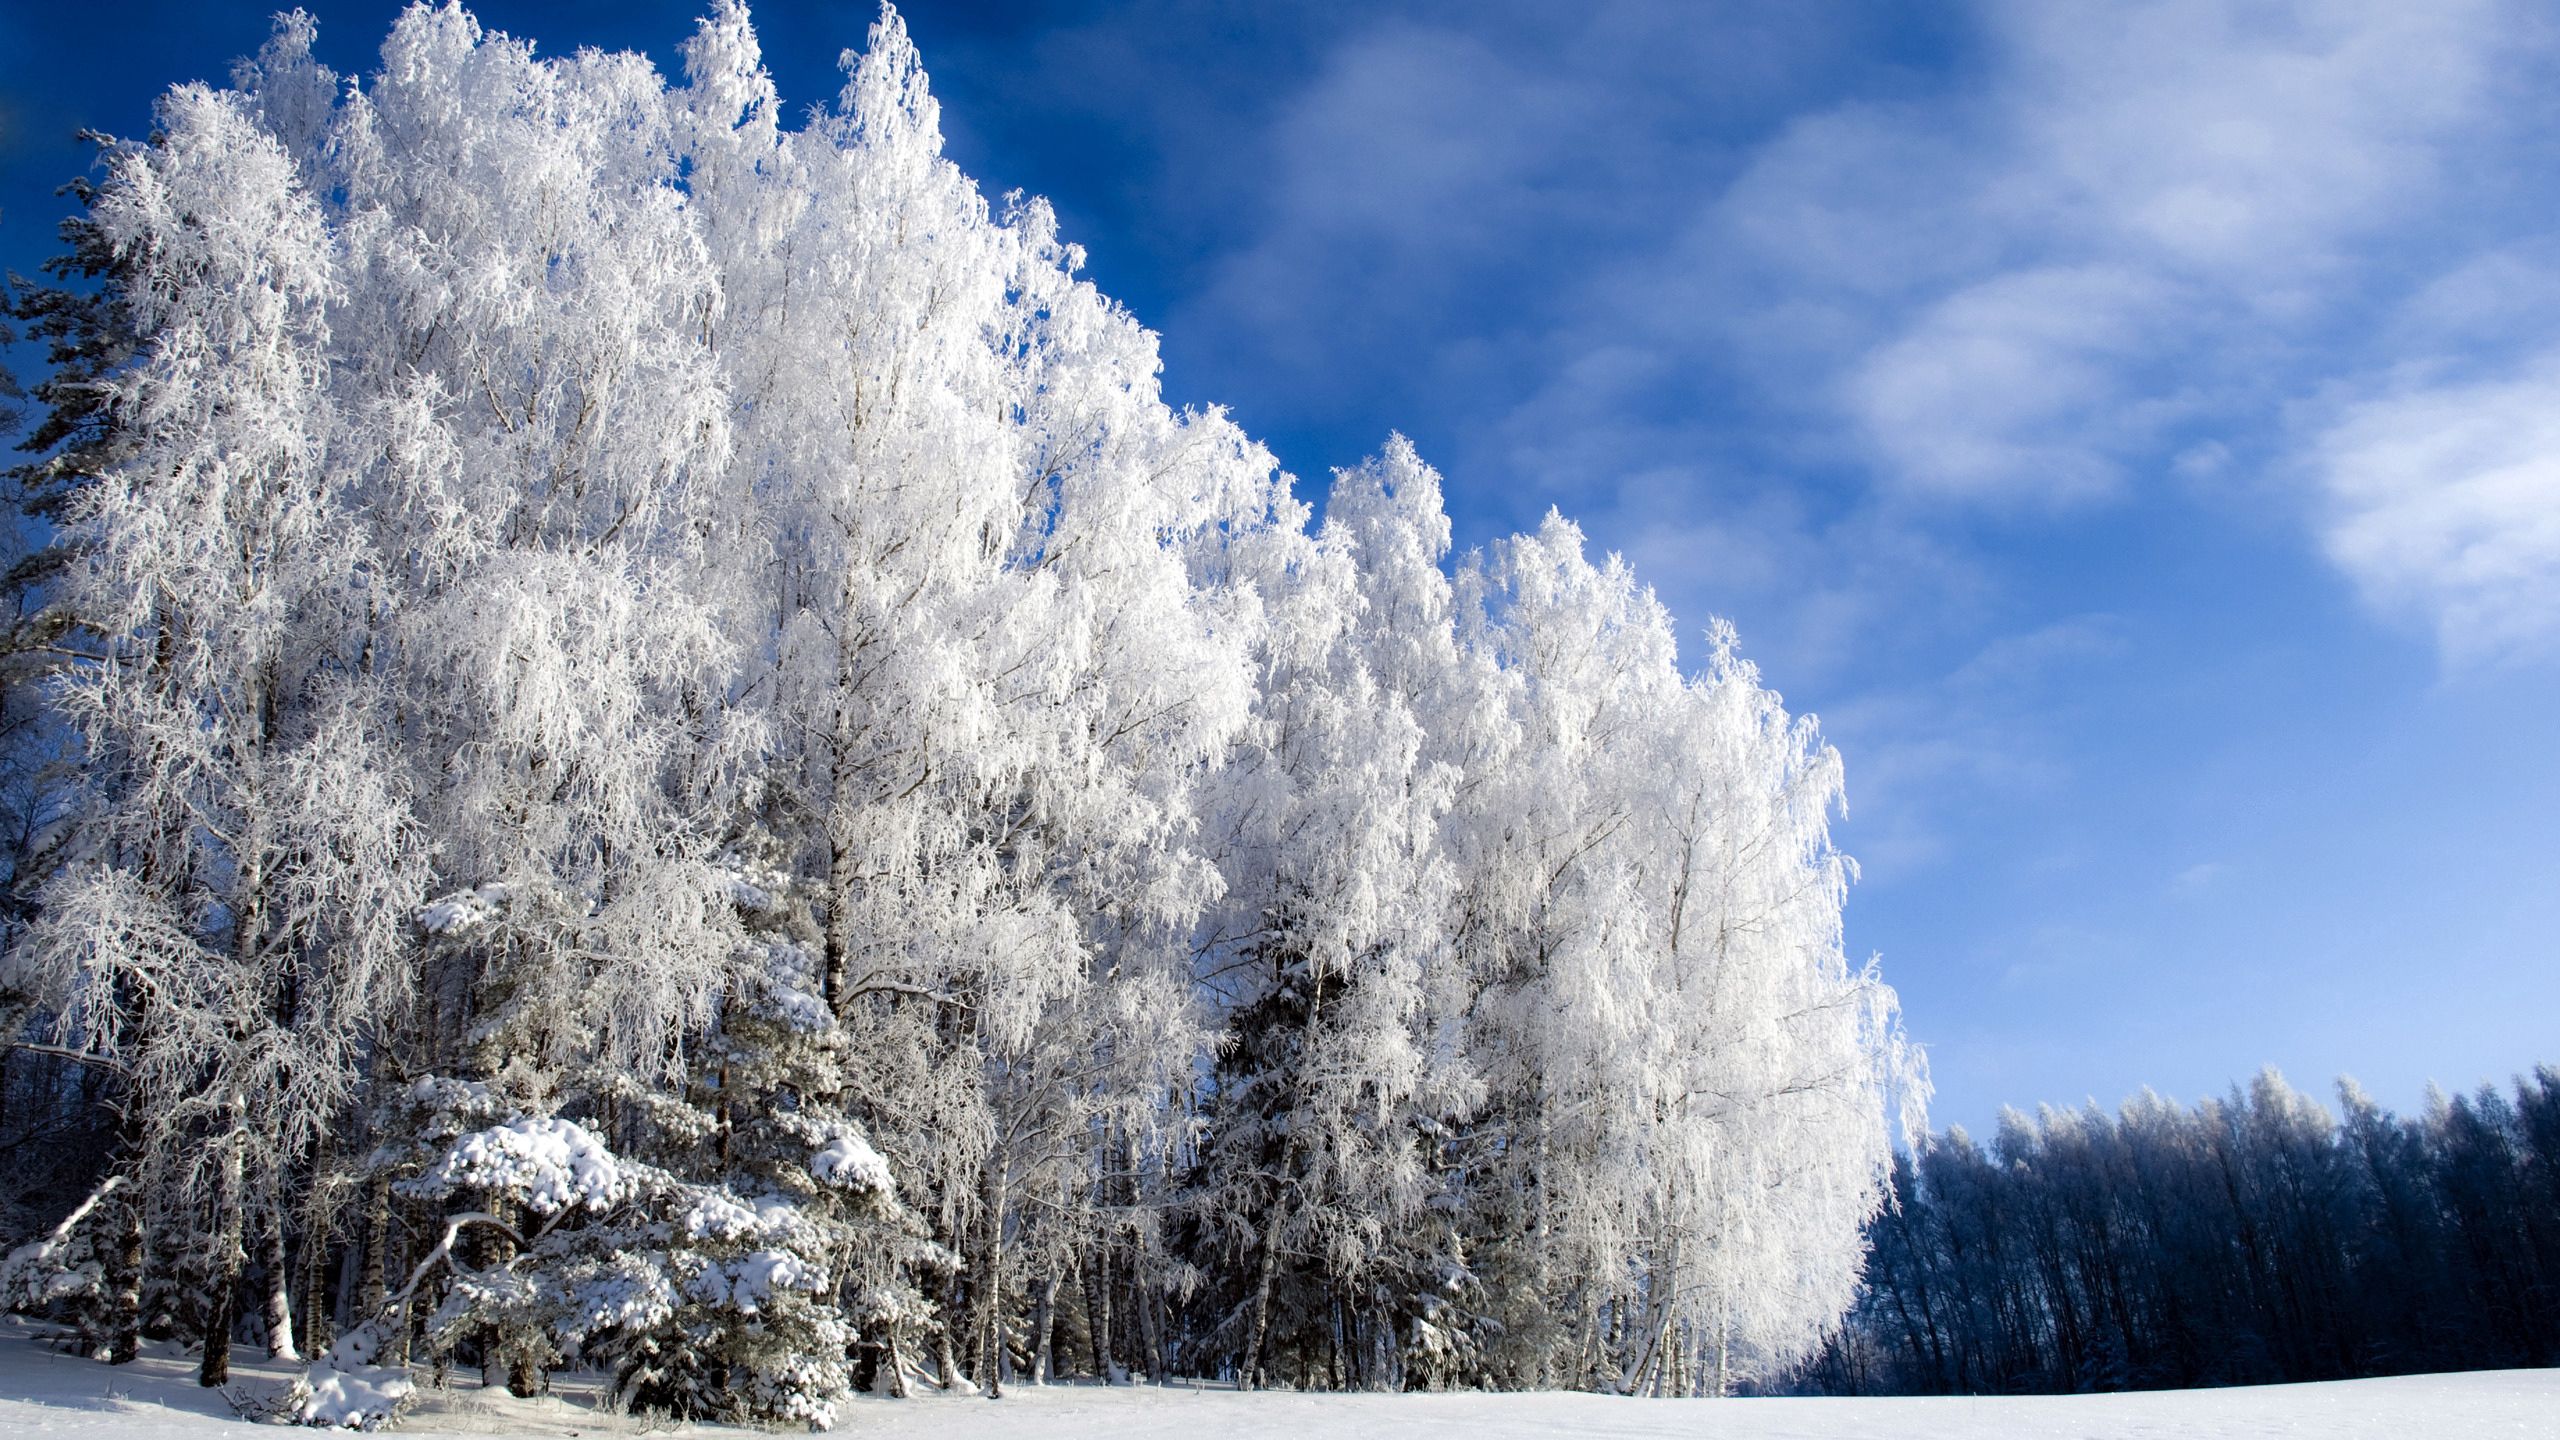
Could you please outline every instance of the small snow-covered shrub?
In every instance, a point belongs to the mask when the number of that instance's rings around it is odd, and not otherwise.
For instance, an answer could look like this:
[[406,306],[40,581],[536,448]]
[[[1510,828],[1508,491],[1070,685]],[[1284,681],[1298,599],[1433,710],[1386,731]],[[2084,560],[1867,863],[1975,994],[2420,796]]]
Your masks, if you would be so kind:
[[[430,1328],[437,1344],[449,1347],[471,1340],[528,1375],[563,1359],[593,1366],[611,1375],[625,1406],[681,1416],[830,1426],[853,1385],[849,1361],[857,1335],[835,1298],[845,1226],[792,1197],[697,1182],[616,1156],[584,1125],[559,1117],[520,1117],[460,1135],[403,1190],[413,1196],[486,1202],[496,1213],[534,1216],[509,1259],[475,1269],[460,1265]],[[859,1136],[846,1133],[833,1150],[861,1204],[894,1189],[883,1162]],[[362,1371],[335,1366],[327,1375],[314,1370],[313,1392],[362,1396]],[[812,1199],[841,1204],[803,1177]]]
[[392,1425],[413,1399],[415,1387],[402,1368],[374,1365],[382,1347],[382,1333],[376,1323],[365,1323],[342,1335],[297,1383],[290,1395],[292,1419],[313,1427],[376,1430]]
[[56,1303],[94,1295],[103,1285],[105,1272],[83,1236],[47,1236],[16,1247],[0,1260],[0,1309],[40,1313]]
[[687,1416],[802,1422],[825,1429],[852,1388],[848,1360],[855,1334],[832,1300],[836,1279],[824,1255],[839,1233],[782,1196],[741,1197],[725,1189],[674,1182],[659,1190],[648,1210],[663,1216],[555,1233],[539,1248],[559,1250],[565,1261],[553,1274],[561,1309],[557,1333],[569,1353],[612,1374],[624,1404]]
[[85,1345],[100,1345],[111,1326],[107,1229],[132,1219],[123,1197],[116,1194],[125,1185],[122,1177],[110,1177],[48,1232],[14,1248],[0,1259],[0,1312],[15,1311],[67,1321],[75,1327]]

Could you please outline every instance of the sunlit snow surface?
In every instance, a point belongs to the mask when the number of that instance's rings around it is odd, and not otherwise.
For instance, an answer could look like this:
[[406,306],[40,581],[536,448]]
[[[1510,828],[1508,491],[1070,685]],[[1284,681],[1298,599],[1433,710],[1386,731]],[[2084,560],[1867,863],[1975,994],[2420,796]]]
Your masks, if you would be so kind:
[[[2205,1391],[2067,1397],[1650,1401],[1555,1393],[1499,1395],[1243,1395],[1212,1388],[1016,1387],[1000,1400],[929,1397],[908,1401],[862,1400],[850,1406],[835,1434],[923,1440],[1462,1440],[1545,1440],[1549,1437],[1712,1437],[1717,1440],[2211,1440],[2221,1437],[2336,1437],[2340,1440],[2560,1438],[2560,1370],[2530,1370]],[[0,1436],[184,1437],[294,1433],[234,1420],[221,1396],[196,1389],[187,1358],[163,1352],[117,1369],[41,1349],[21,1323],[0,1324]],[[463,1373],[446,1392],[426,1388],[402,1432],[513,1437],[638,1434],[652,1429],[640,1419],[593,1412],[591,1386],[570,1386],[570,1396],[519,1402]],[[265,1392],[280,1387],[287,1371],[259,1361],[235,1369],[242,1389]],[[698,1425],[674,1433],[711,1436],[752,1432]]]

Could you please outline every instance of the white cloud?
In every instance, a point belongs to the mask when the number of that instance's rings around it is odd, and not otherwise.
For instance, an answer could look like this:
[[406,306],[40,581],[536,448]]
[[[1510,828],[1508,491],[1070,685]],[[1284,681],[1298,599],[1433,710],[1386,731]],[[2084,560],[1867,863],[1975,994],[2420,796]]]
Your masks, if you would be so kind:
[[2159,343],[2158,329],[2176,309],[2176,290],[2155,274],[2118,266],[2015,270],[1970,286],[1920,313],[1903,332],[1867,353],[1846,380],[1847,403],[1878,449],[1892,458],[1891,478],[1905,490],[1938,496],[2061,502],[2091,498],[2112,488],[2119,472],[2114,453],[2174,411],[2171,403],[2142,393],[2124,371]]
[[2290,394],[2331,378],[2303,338],[2362,300],[2371,269],[2413,230],[2435,229],[2451,159],[2476,145],[2498,95],[2499,66],[2526,33],[2496,0],[2416,6],[2393,3],[2235,5],[2218,0],[2173,0],[2101,8],[2005,3],[1986,12],[1995,59],[1980,86],[1888,109],[1861,102],[1795,122],[1716,205],[1718,239],[1779,297],[1746,303],[1729,332],[1744,345],[1789,355],[1788,382],[1828,384],[1888,496],[2031,508],[2096,499],[2212,439],[2185,430],[2266,426]]
[[2198,897],[2215,888],[2229,875],[2232,866],[2220,861],[2204,861],[2187,866],[2172,877],[2167,888],[2172,897],[2187,899]]
[[2327,551],[2377,607],[2431,623],[2447,657],[2460,664],[2544,652],[2560,644],[2560,353],[2554,351],[2505,378],[2469,383],[2408,386],[2349,407],[2311,446],[2327,509],[2322,536]]
[[[2009,193],[2033,207],[2057,207],[2086,226],[2085,243],[2140,249],[2167,265],[2217,277],[2252,276],[2290,284],[2309,265],[2360,231],[2395,222],[2434,179],[2446,137],[2479,120],[2494,62],[2518,31],[2501,0],[2300,0],[2296,3],[2236,4],[2223,0],[2153,0],[2092,10],[2012,0],[1999,8],[2010,90],[2003,102],[2019,145]],[[2036,227],[2037,215],[2018,212],[2011,222]]]
[[[1803,427],[1826,404],[1869,471],[1871,501],[1923,526],[1936,514],[2052,510],[2108,500],[2130,484],[2162,482],[2280,511],[2312,527],[2323,550],[2381,608],[2427,620],[2453,658],[2537,648],[2554,629],[2555,442],[2550,368],[2489,383],[2393,391],[2371,377],[2403,374],[2417,357],[2495,358],[2560,323],[2560,246],[2523,239],[2548,211],[2516,194],[2554,110],[2535,83],[2552,51],[2549,22],[2505,0],[2243,4],[2164,0],[2099,8],[2004,2],[1983,11],[1992,59],[1977,84],[1934,97],[1852,101],[1789,122],[1677,242],[1593,287],[1617,301],[1587,332],[1651,337],[1659,368],[1740,369],[1771,393],[1770,425]],[[2311,503],[2253,474],[2252,458],[2310,451],[2320,483]],[[2305,441],[2287,417],[2338,389],[2382,394]],[[1702,339],[1668,317],[1715,314]]]

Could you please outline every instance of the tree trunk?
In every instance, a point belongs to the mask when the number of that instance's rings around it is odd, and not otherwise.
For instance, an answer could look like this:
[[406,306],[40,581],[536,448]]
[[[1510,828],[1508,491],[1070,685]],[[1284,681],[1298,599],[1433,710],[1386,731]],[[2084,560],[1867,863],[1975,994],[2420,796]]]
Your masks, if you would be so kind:
[[830,840],[826,925],[823,935],[821,977],[821,998],[833,1013],[842,1019],[852,928],[849,897],[857,881],[856,858],[849,846],[839,840]]
[[[494,1326],[485,1333],[484,1346],[504,1360],[508,1393],[517,1398],[533,1398],[540,1394],[542,1373],[534,1355],[521,1342],[521,1336],[511,1336]],[[478,1227],[483,1231],[482,1268],[501,1268],[511,1264],[519,1251],[510,1231],[521,1224],[521,1214],[510,1201],[492,1194],[487,1208],[506,1228],[491,1226]],[[491,1356],[484,1351],[484,1377]]]
[[236,1141],[226,1146],[222,1169],[222,1189],[216,1203],[219,1219],[210,1254],[210,1311],[204,1333],[198,1384],[210,1388],[228,1384],[231,1332],[236,1312],[237,1293],[243,1263],[242,1244],[243,1219],[239,1200],[241,1165]]
[[[244,1147],[248,1140],[247,1099],[234,1086],[226,1096],[220,1184],[216,1197],[219,1219],[213,1257],[213,1318],[206,1331],[199,1383],[209,1388],[227,1384],[230,1342],[245,1257],[243,1250],[246,1210]],[[232,965],[235,976],[255,976],[263,938],[263,864],[267,851],[267,815],[253,786],[244,803],[248,818],[234,856],[239,870],[229,899],[233,910]],[[246,709],[263,726],[271,725],[270,690],[260,677],[253,679]],[[247,1039],[235,1029],[230,1038],[236,1046]]]
[[[359,1311],[357,1277],[361,1266],[362,1248],[358,1243],[337,1247],[334,1279],[331,1283],[330,1323],[322,1332],[324,1342],[334,1342],[336,1328],[363,1324],[372,1318],[370,1312]],[[315,1354],[325,1353],[326,1343],[313,1349]]]
[[166,1178],[146,1167],[142,1229],[143,1258],[139,1270],[136,1310],[138,1340],[153,1341],[171,1339],[178,1331],[178,1308],[174,1293],[183,1273],[181,1227],[172,1221],[170,1200],[166,1193]]
[[299,1316],[299,1336],[303,1353],[316,1358],[325,1353],[333,1338],[332,1309],[324,1292],[333,1251],[328,1242],[328,1225],[325,1218],[315,1216],[306,1229],[300,1278],[301,1304]]
[[211,1283],[210,1310],[206,1324],[199,1373],[199,1386],[207,1388],[221,1387],[230,1383],[228,1366],[239,1268],[236,1263],[225,1264],[217,1263]]
[[858,637],[853,619],[856,582],[850,571],[845,579],[840,614],[845,617],[839,644],[828,749],[829,791],[827,811],[823,821],[829,844],[829,861],[826,924],[822,939],[821,998],[840,1019],[845,1014],[849,961],[854,939],[850,900],[859,883],[859,858],[843,832],[861,801],[856,789],[857,771],[853,760],[855,724],[853,691]]
[[358,1304],[363,1317],[370,1319],[380,1314],[388,1300],[387,1280],[391,1209],[391,1194],[388,1176],[375,1178],[368,1190],[361,1274],[358,1284]]
[[1110,1331],[1112,1320],[1108,1246],[1098,1243],[1089,1252],[1083,1270],[1083,1282],[1087,1301],[1088,1337],[1092,1355],[1094,1376],[1107,1386],[1111,1381],[1111,1354]]
[[1583,1313],[1583,1388],[1598,1390],[1604,1362],[1617,1368],[1617,1384],[1623,1387],[1627,1356],[1623,1303],[1607,1303],[1605,1323],[1597,1284],[1585,1286],[1587,1298]]
[[[147,1254],[144,1229],[145,1197],[138,1193],[130,1196],[122,1211],[115,1239],[109,1250],[109,1275],[112,1327],[108,1358],[110,1364],[129,1364],[138,1357],[143,1319],[142,1304]],[[147,1182],[149,1171],[146,1167],[142,1175]]]
[[1001,1398],[1005,1344],[1005,1327],[1002,1291],[1004,1209],[1006,1202],[1006,1186],[1002,1151],[989,1157],[981,1181],[986,1230],[980,1257],[980,1272],[976,1286],[979,1315],[978,1379],[988,1399]]
[[1715,1395],[1720,1398],[1730,1394],[1730,1320],[1728,1307],[1720,1304],[1715,1335],[1715,1356],[1712,1380]]
[[1329,1388],[1338,1391],[1346,1389],[1345,1332],[1346,1318],[1341,1300],[1338,1295],[1332,1306],[1331,1322],[1328,1327],[1326,1382]]
[[940,1387],[947,1391],[953,1388],[959,1377],[957,1360],[954,1353],[952,1330],[958,1314],[958,1284],[955,1276],[945,1282],[942,1323],[935,1329],[935,1357]]
[[[1617,1381],[1620,1394],[1633,1395],[1641,1394],[1650,1372],[1652,1353],[1649,1344],[1630,1353],[1623,1373]],[[1640,1343],[1647,1332],[1637,1332]]]
[[1266,1232],[1258,1261],[1249,1328],[1238,1371],[1238,1389],[1247,1391],[1263,1388],[1266,1383],[1264,1353],[1267,1341],[1270,1303],[1276,1275],[1281,1223],[1278,1202],[1275,1202],[1273,1218]]
[[886,1379],[874,1380],[873,1393],[900,1399],[909,1398],[910,1391],[907,1374],[907,1363],[903,1345],[904,1331],[902,1323],[891,1322],[888,1328],[884,1361]]
[[297,1363],[302,1357],[295,1344],[293,1311],[290,1297],[291,1285],[284,1208],[280,1201],[272,1210],[265,1257],[267,1291],[265,1309],[269,1358]]
[[1034,1308],[1034,1349],[1031,1380],[1034,1385],[1045,1386],[1053,1380],[1054,1352],[1054,1335],[1057,1311],[1056,1302],[1061,1280],[1057,1263],[1053,1257],[1046,1271]]
[[1162,1310],[1162,1293],[1159,1287],[1145,1281],[1146,1272],[1140,1271],[1137,1300],[1142,1337],[1149,1361],[1151,1382],[1160,1386],[1164,1383],[1169,1369],[1169,1356]]

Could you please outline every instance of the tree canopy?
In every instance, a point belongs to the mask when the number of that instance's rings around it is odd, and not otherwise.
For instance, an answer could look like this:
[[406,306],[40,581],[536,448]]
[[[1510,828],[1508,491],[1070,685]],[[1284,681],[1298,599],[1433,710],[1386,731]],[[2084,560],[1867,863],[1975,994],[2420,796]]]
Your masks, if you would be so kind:
[[1043,201],[987,198],[942,154],[937,106],[902,22],[885,9],[834,104],[789,128],[743,6],[721,0],[685,45],[677,83],[629,53],[543,57],[450,4],[402,13],[369,76],[332,74],[298,11],[225,87],[173,88],[147,142],[115,142],[74,234],[93,286],[31,293],[22,307],[58,345],[26,491],[53,527],[18,649],[44,676],[15,752],[18,896],[5,964],[14,1038],[0,1129],[71,1141],[9,1161],[12,1299],[68,1318],[110,1358],[152,1334],[200,1338],[213,1384],[235,1336],[314,1358],[306,1414],[342,1418],[397,1401],[380,1366],[411,1353],[482,1363],[528,1393],[558,1364],[603,1367],[633,1400],[693,1414],[828,1422],[849,1390],[1141,1372],[1332,1386],[1575,1385],[1690,1394],[1777,1374],[1820,1345],[1856,1292],[1864,1226],[1888,1194],[1895,1107],[1925,1092],[1886,984],[1841,949],[1840,759],[1714,628],[1690,669],[1652,592],[1563,518],[1453,562],[1441,480],[1402,438],[1331,480],[1321,525],[1268,453],[1222,415],[1164,401],[1155,336],[1091,285]]

